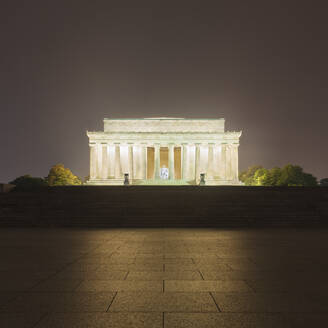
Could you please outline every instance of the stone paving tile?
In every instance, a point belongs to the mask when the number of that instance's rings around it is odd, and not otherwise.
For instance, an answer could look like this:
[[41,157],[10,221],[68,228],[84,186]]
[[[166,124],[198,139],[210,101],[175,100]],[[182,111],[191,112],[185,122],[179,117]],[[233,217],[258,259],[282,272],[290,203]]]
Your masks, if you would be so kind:
[[[215,271],[201,270],[202,275],[205,281],[206,280],[247,280],[256,279],[260,280],[266,277],[273,279],[278,276],[282,274],[281,273],[276,271],[237,271],[233,270],[227,271]],[[295,274],[293,271],[292,275],[295,276]]]
[[5,278],[7,279],[0,280],[0,292],[7,291],[26,291],[37,285],[42,280],[28,279],[24,279],[23,277],[19,278],[15,277],[11,279],[10,278],[10,277]]
[[97,258],[91,259],[93,258],[86,258],[88,259],[83,258],[79,260],[74,264],[79,265],[77,264],[86,265],[91,265],[93,264],[98,265],[107,264],[105,265],[120,264],[131,264],[135,263],[135,258],[128,258],[122,257],[119,259],[115,258],[115,259],[110,258],[106,258],[100,257],[102,258]]
[[153,292],[119,292],[113,302],[108,311],[117,312],[190,312],[219,312],[212,298],[209,293],[177,293],[167,292],[163,293]]
[[105,312],[111,303],[116,293],[114,292],[99,292],[97,293],[91,292],[55,293],[39,292],[37,293],[27,293],[21,294],[11,302],[9,302],[0,309],[0,312],[19,313],[25,312],[26,313],[35,311],[39,313],[52,312],[50,311],[59,312],[91,312],[100,311]]
[[103,291],[107,292],[108,291],[154,291],[160,292],[163,291],[163,285],[162,281],[131,281],[133,280],[127,281],[119,281],[104,280],[106,281],[100,280],[84,280],[82,284],[78,286],[77,291],[92,291],[96,292]]
[[164,313],[164,328],[291,328],[287,318],[281,314],[247,314],[235,313],[231,314],[223,313]]
[[16,298],[19,294],[20,293],[14,292],[0,292],[0,306],[2,306],[9,302],[10,301]]
[[198,267],[194,264],[172,264],[168,263],[167,265],[165,262],[165,271],[193,271],[198,270]]
[[282,267],[285,271],[289,270],[293,270],[298,271],[304,268],[304,265],[300,264],[301,263],[295,264],[286,264],[270,262],[266,263],[240,263],[237,262],[233,263],[229,263],[229,267],[230,266],[232,270],[281,270]]
[[74,263],[72,264],[67,266],[62,270],[71,271],[96,271],[101,265],[102,264],[97,264],[79,263]]
[[39,261],[41,262],[22,262],[6,263],[2,263],[1,266],[1,271],[17,271],[22,270],[34,272],[35,272],[57,271],[63,268],[68,264],[66,263],[47,263],[43,262]]
[[56,272],[56,271],[45,272],[39,271],[32,271],[21,270],[17,271],[0,271],[0,283],[3,281],[9,281],[22,280],[39,281],[43,280],[52,276],[57,273]]
[[256,292],[286,292],[290,291],[294,292],[305,291],[313,291],[315,290],[320,291],[324,291],[328,292],[328,286],[327,282],[315,281],[310,282],[305,279],[301,280],[294,277],[294,279],[290,278],[291,279],[282,278],[280,281],[275,278],[263,280],[257,279],[259,280],[246,280],[246,283]]
[[232,271],[231,267],[229,265],[225,264],[200,264],[196,266],[201,272],[206,271]]
[[67,279],[86,280],[124,280],[128,273],[128,271],[73,271],[65,270],[58,273],[54,276],[54,278],[59,279],[63,279],[63,280]]
[[37,285],[29,290],[32,292],[70,292],[76,290],[77,287],[81,284],[82,280],[83,279],[63,279],[65,280],[59,279],[50,279]]
[[3,328],[34,328],[37,323],[42,319],[42,314],[34,313],[23,314],[21,313],[0,313],[0,327]]
[[290,324],[290,327],[295,328],[299,328],[320,327],[328,327],[328,314],[314,314],[299,313],[295,314],[286,314],[287,320]]
[[163,248],[160,247],[156,248],[155,247],[151,248],[143,247],[145,248],[138,248],[138,253],[153,254],[163,253]]
[[321,297],[316,301],[310,297],[302,294],[280,293],[223,293],[213,292],[212,294],[219,308],[223,312],[282,312],[280,313],[297,312],[311,313],[316,312],[328,312],[328,302]]
[[94,250],[84,254],[81,255],[83,256],[79,256],[79,259],[86,258],[86,259],[91,258],[109,258],[113,255],[114,251],[114,250],[107,252],[109,251],[98,251]]
[[241,265],[247,266],[248,265],[252,265],[254,264],[250,259],[246,258],[237,258],[233,259],[229,258],[210,258],[204,257],[202,258],[195,258],[193,259],[195,264],[199,265],[197,266],[204,265],[212,265],[214,266],[223,264],[228,266],[236,264]]
[[99,271],[107,271],[105,270],[112,271],[163,271],[163,264],[161,263],[158,263],[154,264],[127,264],[115,265],[117,264],[109,265],[101,265],[96,269]]
[[[187,258],[193,258],[193,254],[195,256],[195,252],[194,254],[188,253],[187,254],[185,249],[184,252],[165,252],[163,255],[165,259],[170,259],[170,258],[174,259]],[[203,257],[205,255],[203,254],[198,254],[198,255]]]
[[215,280],[217,281],[197,281],[175,280],[169,280],[165,282],[165,291],[170,292],[209,292],[213,291],[222,292],[252,292],[251,288],[243,281],[236,280],[230,281],[227,280],[223,281]]
[[[145,259],[164,259],[164,254],[144,254],[140,253],[136,255],[135,254],[135,258],[140,260]],[[124,256],[124,254],[120,254],[122,255],[116,255],[119,256]]]
[[191,253],[198,253],[196,252],[200,253],[213,255],[217,254],[217,253],[219,249],[215,248],[215,249],[204,248],[200,246],[196,246],[194,247],[188,247],[188,251]]
[[93,327],[100,328],[163,328],[163,313],[135,313],[129,312],[127,313],[59,313],[51,314],[42,319],[34,328],[89,328]]
[[138,280],[142,281],[143,280],[147,281],[160,280],[203,280],[201,275],[200,275],[199,271],[181,271],[159,272],[152,272],[132,271],[127,275],[126,280]]
[[[102,230],[48,229],[5,229],[0,231],[0,327],[29,327],[27,316],[31,313],[50,313],[38,323],[36,327],[75,327],[119,327],[123,326],[130,327],[152,327],[152,320],[162,327],[164,311],[165,327],[281,327],[308,327],[326,327],[328,312],[328,261],[325,255],[328,248],[328,230],[294,230],[288,229],[264,230],[172,229],[106,229]],[[83,292],[79,289],[89,288],[100,292]],[[5,292],[4,290],[16,290],[19,292]],[[149,287],[158,291],[146,291]]]
[[172,259],[154,258],[147,258],[141,259],[137,258],[135,263],[138,264],[154,264],[158,263],[163,264],[168,264],[187,265],[193,265],[194,263],[192,259],[190,258],[176,259]]

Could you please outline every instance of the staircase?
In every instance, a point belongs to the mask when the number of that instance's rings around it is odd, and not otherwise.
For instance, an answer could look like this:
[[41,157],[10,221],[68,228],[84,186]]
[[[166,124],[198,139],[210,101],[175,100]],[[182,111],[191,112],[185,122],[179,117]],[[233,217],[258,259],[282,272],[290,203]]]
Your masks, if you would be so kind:
[[12,192],[5,194],[0,194],[0,227],[30,227],[34,226],[47,227],[53,226],[74,227],[276,227],[305,227],[326,225],[328,221],[328,187],[256,187],[234,186],[153,186],[89,186],[53,187],[31,192]]

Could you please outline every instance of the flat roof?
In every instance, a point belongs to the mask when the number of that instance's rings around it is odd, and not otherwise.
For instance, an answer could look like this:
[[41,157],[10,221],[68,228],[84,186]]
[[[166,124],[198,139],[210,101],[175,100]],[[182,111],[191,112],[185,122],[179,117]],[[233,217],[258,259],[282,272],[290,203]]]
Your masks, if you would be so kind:
[[195,121],[204,120],[224,120],[224,118],[189,118],[163,117],[152,117],[148,118],[104,118],[104,120],[197,120]]

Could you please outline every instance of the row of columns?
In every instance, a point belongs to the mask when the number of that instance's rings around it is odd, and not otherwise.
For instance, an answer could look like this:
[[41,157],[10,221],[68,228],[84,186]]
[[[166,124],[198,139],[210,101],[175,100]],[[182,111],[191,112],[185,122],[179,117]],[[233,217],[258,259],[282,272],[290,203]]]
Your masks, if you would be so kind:
[[[207,168],[201,168],[201,153],[200,148],[203,144],[194,144],[194,163],[192,163],[191,157],[189,151],[192,146],[185,144],[181,144],[181,178],[185,180],[192,179],[199,179],[200,173],[206,173],[206,179],[218,179],[218,175],[221,180],[238,180],[238,144],[220,144],[220,157],[218,161],[214,154],[214,150],[215,144],[207,144]],[[114,144],[114,151],[110,157],[108,144],[100,144],[92,143],[90,146],[90,179],[123,179],[123,173],[129,173],[130,178],[147,179],[147,145],[138,145],[141,149],[139,158],[134,159],[134,144],[128,144],[127,153],[127,172],[122,172],[121,153],[121,144]],[[154,179],[160,179],[160,144],[154,144]],[[175,144],[168,144],[168,160],[169,178],[174,180],[174,152]],[[138,163],[137,173],[135,171],[134,162]]]

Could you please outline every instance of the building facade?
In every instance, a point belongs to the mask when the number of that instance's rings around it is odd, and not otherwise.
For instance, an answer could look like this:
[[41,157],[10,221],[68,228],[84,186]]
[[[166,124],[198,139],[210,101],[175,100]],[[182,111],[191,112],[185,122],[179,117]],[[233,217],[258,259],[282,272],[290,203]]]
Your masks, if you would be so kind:
[[98,185],[122,185],[128,179],[129,184],[152,184],[157,185],[166,184],[171,185],[187,184],[196,185],[202,183],[201,175],[203,175],[206,185],[240,185],[238,178],[238,149],[241,132],[226,132],[224,127],[225,119],[194,119],[172,118],[146,118],[144,119],[104,119],[104,131],[88,132],[90,151],[90,177],[87,184]]

